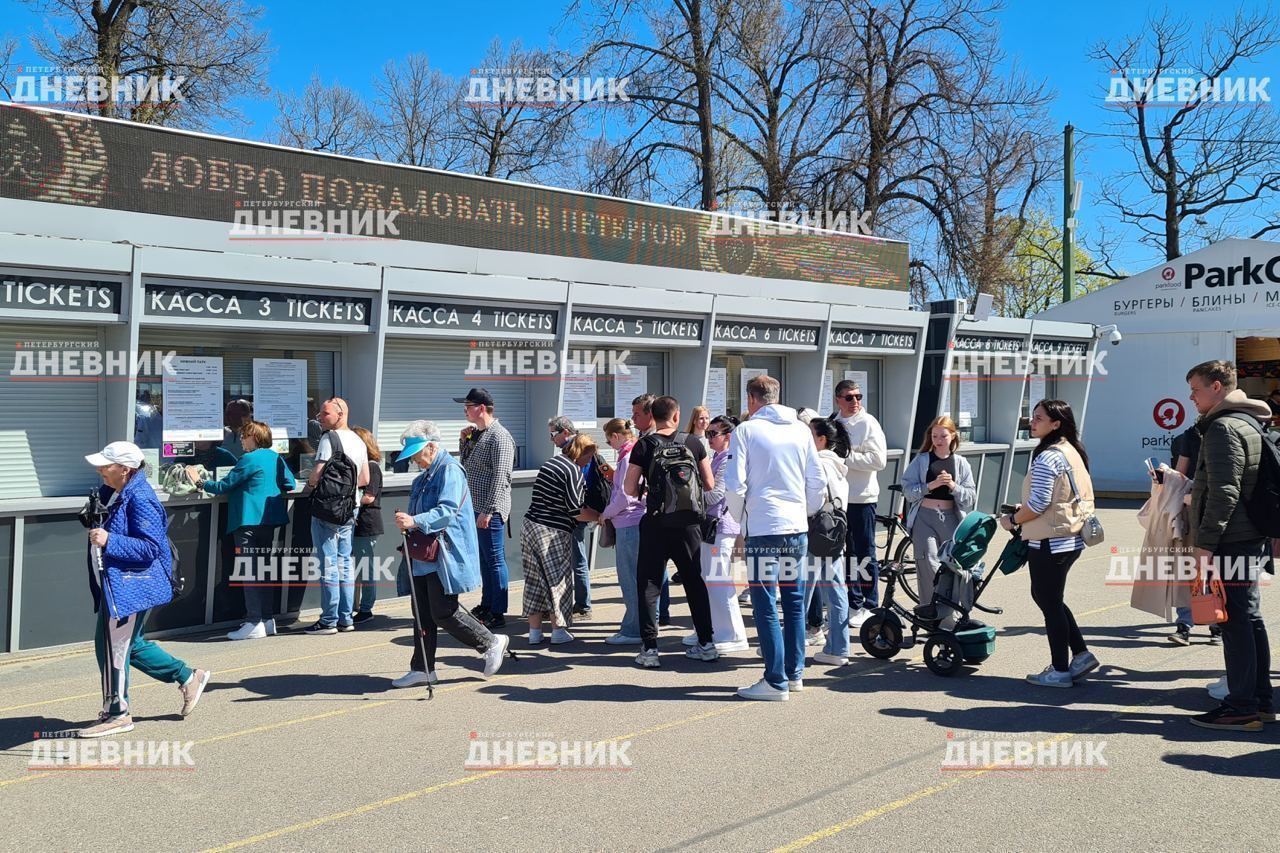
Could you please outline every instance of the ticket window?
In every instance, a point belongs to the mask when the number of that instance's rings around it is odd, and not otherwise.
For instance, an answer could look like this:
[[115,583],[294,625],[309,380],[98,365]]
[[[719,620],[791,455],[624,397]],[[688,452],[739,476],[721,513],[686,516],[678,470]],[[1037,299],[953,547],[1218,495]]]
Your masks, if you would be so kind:
[[204,441],[165,445],[163,438],[165,406],[163,380],[158,376],[139,377],[135,402],[134,442],[144,449],[156,449],[161,469],[173,463],[202,465],[216,475],[220,469],[232,467],[243,453],[238,431],[245,418],[254,418],[253,359],[288,359],[306,361],[307,434],[288,438],[287,462],[294,474],[305,474],[311,465],[322,430],[316,416],[322,403],[336,395],[335,379],[339,362],[338,349],[269,349],[250,344],[223,343],[216,347],[188,345],[168,336],[143,342],[143,350],[156,349],[182,356],[217,357],[222,359],[223,438],[219,441]]
[[[768,355],[731,352],[712,354],[712,368],[726,369],[725,395],[725,412],[711,411],[713,417],[726,413],[746,419],[746,400],[743,391],[743,375],[745,370],[749,379],[753,372],[763,372],[783,382],[785,378],[785,357],[778,355]],[[782,389],[782,404],[789,405],[785,383]]]
[[[835,386],[844,379],[852,379],[860,385],[863,395],[862,406],[879,421],[882,416],[882,360],[876,359],[834,356],[828,359],[827,367],[832,373],[832,383],[828,390],[833,391]],[[820,401],[820,413],[826,415],[835,409],[833,395],[830,394]]]
[[961,441],[967,443],[987,443],[988,438],[991,381],[989,368],[980,367],[976,375],[951,378],[944,381],[941,411],[950,416],[957,425]]
[[[596,429],[585,430],[596,442],[603,458],[612,463],[616,462],[616,453],[608,446],[603,430],[604,425],[615,417],[630,418],[632,413],[631,401],[642,393],[650,393],[660,397],[668,393],[667,369],[669,361],[667,351],[653,351],[629,350],[626,361],[629,373],[620,378],[610,375],[600,377],[596,383]],[[694,404],[689,404],[686,412],[682,407],[682,419],[686,417]],[[621,398],[615,400],[621,387],[622,393]]]
[[[441,432],[445,446],[453,455],[458,455],[461,431],[470,425],[465,416],[463,405],[453,400],[465,396],[471,387],[485,387],[494,398],[494,416],[511,433],[516,449],[515,470],[528,469],[529,441],[547,441],[545,423],[531,424],[529,418],[530,385],[539,377],[490,376],[477,374],[472,368],[470,341],[389,336],[385,341],[377,439],[384,450],[384,468],[397,472],[410,471],[408,463],[395,463],[393,458],[400,448],[400,435],[411,422],[423,419],[433,421]],[[529,343],[529,348],[535,350],[545,344]]]

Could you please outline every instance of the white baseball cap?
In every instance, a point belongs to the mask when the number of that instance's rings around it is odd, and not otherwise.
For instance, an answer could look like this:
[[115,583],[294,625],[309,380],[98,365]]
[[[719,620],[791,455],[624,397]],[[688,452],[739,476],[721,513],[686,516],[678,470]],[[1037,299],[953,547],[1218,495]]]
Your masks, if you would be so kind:
[[144,459],[141,449],[135,444],[125,441],[116,441],[108,444],[98,453],[85,456],[86,461],[95,467],[101,467],[117,463],[132,469],[136,469],[142,466]]

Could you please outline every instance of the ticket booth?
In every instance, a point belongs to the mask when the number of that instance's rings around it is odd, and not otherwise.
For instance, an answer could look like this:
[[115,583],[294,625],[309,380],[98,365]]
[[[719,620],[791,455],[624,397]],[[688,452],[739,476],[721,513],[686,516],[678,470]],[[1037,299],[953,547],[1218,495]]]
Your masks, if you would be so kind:
[[927,319],[923,313],[832,305],[831,323],[827,338],[826,362],[819,412],[825,415],[835,410],[833,391],[836,384],[846,379],[857,382],[863,394],[863,407],[877,419],[885,433],[888,459],[886,467],[879,475],[881,490],[880,510],[888,511],[891,506],[890,484],[899,482],[904,468],[914,453],[911,438],[924,346],[924,331]]
[[[85,578],[85,534],[76,516],[88,492],[102,481],[84,460],[85,448],[98,448],[119,436],[111,434],[109,410],[123,415],[130,368],[128,326],[121,318],[128,301],[131,246],[109,246],[84,257],[85,265],[73,270],[44,265],[67,261],[57,242],[33,237],[6,236],[2,245],[6,266],[0,267],[0,421],[0,500],[0,651],[59,644],[91,633],[94,619]],[[39,573],[31,572],[24,590],[20,564],[39,560]],[[65,592],[83,593],[83,607],[70,606]]]
[[704,402],[702,377],[706,376],[708,349],[708,322],[712,300],[707,294],[664,293],[662,311],[654,310],[652,296],[641,291],[630,292],[576,283],[571,288],[572,307],[561,413],[573,419],[580,429],[592,436],[608,461],[616,457],[605,441],[603,426],[614,417],[631,418],[633,400],[644,393],[673,396],[681,402],[682,430],[686,427],[693,408]]
[[781,382],[781,403],[794,408],[820,408],[823,378],[822,346],[828,311],[827,305],[734,297],[717,297],[713,332],[711,363],[707,376],[707,404],[713,415],[724,413],[746,417],[746,385],[755,375],[768,374]]

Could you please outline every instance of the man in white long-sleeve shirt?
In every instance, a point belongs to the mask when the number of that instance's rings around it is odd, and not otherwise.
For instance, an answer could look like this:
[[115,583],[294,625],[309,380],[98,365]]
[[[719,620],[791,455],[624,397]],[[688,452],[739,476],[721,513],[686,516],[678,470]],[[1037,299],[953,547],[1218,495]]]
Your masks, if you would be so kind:
[[846,549],[849,569],[846,575],[849,593],[850,627],[857,628],[869,617],[871,609],[878,606],[879,567],[875,550],[875,517],[879,494],[878,472],[887,466],[885,435],[878,421],[862,406],[863,390],[852,380],[843,380],[835,388],[834,396],[839,415],[836,419],[846,430],[851,450],[847,463],[849,490],[847,510],[848,519]]
[[[825,493],[825,478],[810,431],[797,418],[795,409],[779,405],[779,381],[763,374],[747,383],[747,406],[751,417],[733,431],[726,476],[726,500],[730,513],[742,520],[751,600],[765,668],[764,679],[737,692],[742,698],[775,701],[787,700],[791,692],[801,691],[805,652],[804,563],[807,550],[808,517],[822,506]],[[774,592],[780,586],[784,623],[780,627]]]

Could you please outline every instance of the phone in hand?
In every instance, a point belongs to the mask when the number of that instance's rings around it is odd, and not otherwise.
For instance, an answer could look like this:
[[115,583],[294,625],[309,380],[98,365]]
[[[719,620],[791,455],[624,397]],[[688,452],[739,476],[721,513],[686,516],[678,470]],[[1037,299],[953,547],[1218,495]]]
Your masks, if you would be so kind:
[[1163,473],[1160,469],[1160,463],[1156,457],[1149,457],[1144,461],[1153,480],[1159,484],[1163,484]]

